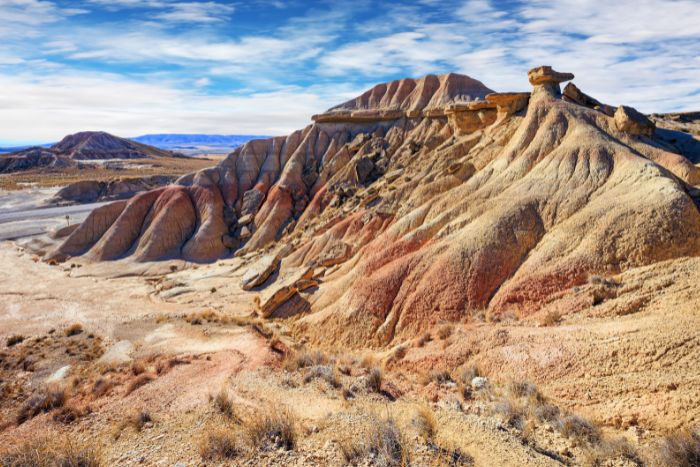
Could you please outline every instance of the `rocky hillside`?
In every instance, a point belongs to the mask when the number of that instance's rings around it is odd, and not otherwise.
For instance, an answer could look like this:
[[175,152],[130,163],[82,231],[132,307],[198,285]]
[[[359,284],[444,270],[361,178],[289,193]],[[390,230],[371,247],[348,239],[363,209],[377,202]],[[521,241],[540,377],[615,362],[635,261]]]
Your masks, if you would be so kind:
[[175,153],[111,135],[104,132],[82,132],[67,136],[58,143],[48,148],[34,147],[12,153],[0,155],[0,173],[6,173],[20,171],[40,167],[52,167],[59,168],[77,165],[78,161],[93,160],[122,159],[144,159],[168,157],[176,157]]
[[[178,258],[205,263],[227,256],[269,247],[274,253],[246,279],[255,288],[280,264],[283,271],[312,268],[318,292],[306,295],[284,313],[310,311],[297,324],[321,341],[331,339],[353,345],[386,344],[401,336],[415,335],[439,320],[466,320],[484,312],[496,320],[509,315],[527,316],[546,303],[596,276],[603,277],[664,260],[700,255],[700,213],[693,197],[700,174],[695,136],[675,129],[657,129],[653,121],[631,108],[604,105],[572,85],[562,94],[559,84],[573,79],[573,75],[539,66],[528,73],[532,93],[495,93],[473,78],[454,74],[397,81],[377,86],[357,98],[313,117],[314,123],[287,136],[251,141],[233,152],[217,166],[181,178],[176,185],[157,189],[95,210],[83,224],[46,256],[53,261],[82,255],[86,261],[126,260],[140,262]],[[267,317],[291,297],[298,297],[300,287],[289,285],[259,303]]]

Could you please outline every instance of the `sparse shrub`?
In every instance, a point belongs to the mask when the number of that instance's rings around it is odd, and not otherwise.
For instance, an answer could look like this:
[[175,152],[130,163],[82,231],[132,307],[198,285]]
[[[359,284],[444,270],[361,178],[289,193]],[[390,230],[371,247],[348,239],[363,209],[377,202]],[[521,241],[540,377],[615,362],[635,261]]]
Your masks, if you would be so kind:
[[27,400],[20,410],[16,418],[16,424],[21,424],[43,412],[47,412],[56,408],[62,407],[65,404],[67,397],[65,390],[61,388],[55,388],[45,388],[37,395]]
[[432,370],[429,375],[429,381],[434,381],[437,385],[442,385],[453,381],[451,374],[446,370]]
[[352,370],[350,366],[346,364],[341,364],[337,366],[338,372],[346,376],[350,376],[352,372]]
[[371,421],[371,428],[363,437],[343,439],[340,443],[341,452],[346,462],[354,464],[365,458],[371,457],[374,465],[385,467],[397,467],[410,465],[410,452],[408,448],[409,444],[393,418],[389,417],[381,419],[377,418]]
[[416,342],[416,346],[418,347],[422,347],[427,343],[432,341],[432,337],[430,333],[428,332],[427,332],[421,336]]
[[131,363],[131,372],[134,376],[138,376],[146,372],[146,367],[143,361],[139,360],[137,360]]
[[83,331],[83,326],[79,323],[75,323],[66,328],[65,333],[66,337],[71,337],[82,333]]
[[7,348],[8,347],[12,347],[18,344],[23,342],[25,339],[25,337],[21,335],[13,335],[9,337],[8,337],[6,341]]
[[671,467],[693,467],[700,466],[700,429],[696,427],[695,429],[684,429],[670,434],[660,441],[656,446],[655,459],[661,465]]
[[324,365],[328,363],[328,357],[320,351],[311,352],[305,351],[300,351],[302,352],[288,354],[285,364],[285,368],[289,371],[297,371],[300,369],[320,365]]
[[84,409],[78,407],[74,405],[65,405],[53,414],[53,420],[59,423],[66,424],[70,424],[74,422],[85,415],[88,411]]
[[215,408],[222,414],[226,417],[230,419],[235,419],[234,407],[233,402],[228,393],[223,389],[214,397],[213,401]]
[[131,380],[126,389],[126,395],[130,394],[139,388],[153,381],[154,377],[151,375],[144,373]]
[[560,323],[562,318],[562,314],[558,310],[554,310],[546,313],[540,322],[542,326],[554,326]]
[[53,441],[42,439],[28,441],[0,452],[0,464],[4,467],[98,467],[102,465],[101,454],[99,450],[92,445],[84,445],[73,442],[69,439],[61,439]]
[[114,386],[114,382],[110,379],[102,378],[98,378],[93,384],[92,389],[92,393],[95,398],[101,397],[108,393],[110,389]]
[[131,426],[133,426],[138,433],[143,429],[146,424],[153,422],[151,415],[146,411],[139,411],[130,417]]
[[394,350],[392,356],[393,359],[399,361],[397,360],[401,360],[404,358],[408,351],[408,347],[402,344],[399,344]]
[[484,376],[477,366],[471,366],[473,367],[468,367],[463,370],[460,374],[459,379],[464,382],[470,384],[472,380],[476,377]]
[[383,376],[381,369],[377,367],[370,369],[368,374],[366,382],[367,386],[367,389],[373,392],[380,392],[382,384]]
[[602,436],[600,428],[599,428],[590,421],[582,417],[575,415],[571,415],[564,418],[561,423],[561,432],[565,437],[573,439],[581,443],[592,444],[592,445],[600,443]]
[[[636,450],[627,439],[621,437],[610,440],[605,439],[595,446],[591,446],[584,451],[584,459],[585,465],[592,466],[596,466],[610,465],[610,461],[614,462],[624,460],[631,461],[631,463],[637,466],[643,466],[644,464]],[[674,464],[661,464],[668,467],[674,467]]]
[[453,334],[454,330],[454,326],[451,324],[443,324],[438,328],[437,333],[438,337],[442,340],[444,340],[448,338]]
[[517,382],[513,381],[507,386],[507,390],[510,396],[519,399],[526,399],[528,404],[533,406],[542,404],[546,401],[543,395],[542,395],[534,384],[527,382]]
[[209,427],[202,437],[199,448],[201,457],[206,460],[217,461],[221,461],[238,457],[243,451],[240,441],[236,432],[229,427],[221,426],[216,427]]
[[318,365],[309,369],[305,376],[303,380],[306,385],[315,379],[319,378],[325,381],[332,387],[337,389],[341,387],[342,385],[336,373],[331,366],[324,365]]
[[436,452],[430,465],[444,467],[470,466],[474,465],[474,460],[472,456],[455,447],[448,448],[436,446],[434,448]]
[[124,430],[128,428],[131,428],[138,433],[142,431],[146,424],[153,422],[153,420],[149,412],[141,410],[143,411],[137,411],[131,414],[119,423],[113,435],[115,440],[119,438]]
[[377,364],[377,359],[375,355],[370,353],[366,353],[362,358],[359,363],[361,367],[365,369],[369,369],[374,368]]
[[494,406],[494,411],[499,414],[507,425],[522,430],[524,426],[525,418],[525,410],[523,406],[516,402],[502,397]]
[[437,432],[437,421],[431,408],[426,403],[419,406],[413,419],[413,424],[416,428],[420,436],[427,441],[431,441]]
[[297,440],[297,435],[295,419],[291,411],[287,409],[275,409],[269,408],[264,410],[255,412],[248,418],[244,422],[244,429],[251,445],[260,450],[272,450],[279,449],[292,450],[296,448]]
[[558,421],[560,417],[561,413],[559,407],[555,406],[557,405],[550,404],[546,402],[535,407],[532,413],[538,420],[553,423]]

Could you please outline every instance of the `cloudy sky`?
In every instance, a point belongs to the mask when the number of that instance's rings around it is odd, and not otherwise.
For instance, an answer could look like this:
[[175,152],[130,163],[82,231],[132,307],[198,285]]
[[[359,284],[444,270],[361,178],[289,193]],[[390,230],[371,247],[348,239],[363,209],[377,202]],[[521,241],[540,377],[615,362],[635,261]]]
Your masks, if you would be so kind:
[[175,133],[283,134],[308,124],[310,115],[350,98],[373,84],[402,77],[454,71],[471,75],[497,91],[528,90],[526,72],[530,67],[545,64],[576,74],[574,82],[586,92],[610,104],[628,103],[644,111],[700,110],[700,0],[536,0],[503,2],[484,0],[426,0],[410,2],[354,0],[348,2],[267,0],[228,1],[132,0],[0,0],[0,145],[54,141],[71,132],[103,129],[125,137],[164,132]]

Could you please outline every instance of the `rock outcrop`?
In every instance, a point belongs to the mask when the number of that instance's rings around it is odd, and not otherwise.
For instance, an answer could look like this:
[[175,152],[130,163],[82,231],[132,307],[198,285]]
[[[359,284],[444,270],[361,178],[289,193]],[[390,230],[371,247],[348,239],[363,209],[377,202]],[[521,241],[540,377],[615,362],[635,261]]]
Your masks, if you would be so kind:
[[[638,139],[630,128],[584,102],[562,99],[559,84],[574,77],[542,66],[529,72],[533,93],[494,93],[470,78],[453,75],[387,83],[323,114],[312,124],[287,136],[251,141],[230,154],[219,166],[181,178],[176,186],[143,193],[119,206],[94,213],[49,258],[83,254],[92,261],[119,258],[146,261],[177,257],[192,261],[209,261],[228,254],[249,252],[274,245],[285,246],[280,265],[271,260],[246,274],[243,288],[270,288],[271,295],[258,300],[261,314],[278,316],[280,306],[305,312],[296,324],[318,341],[381,345],[416,334],[440,320],[466,320],[485,312],[492,319],[533,314],[542,304],[586,282],[589,276],[616,274],[629,269],[679,257],[700,255],[700,213],[688,189],[694,166],[684,151],[655,136]],[[275,277],[309,267],[323,268],[317,293],[302,297],[294,292],[299,287],[275,288]]]
[[557,97],[561,96],[560,83],[574,79],[574,75],[571,73],[562,73],[553,70],[551,66],[539,66],[528,71],[528,79],[533,88],[533,93],[544,92]]
[[132,178],[123,178],[106,181],[85,180],[76,182],[66,186],[58,191],[56,195],[48,202],[51,204],[61,204],[88,203],[124,199],[130,198],[135,194],[140,192],[149,190],[172,183],[176,177],[156,175],[155,176]]
[[67,136],[58,143],[48,148],[35,147],[12,153],[0,154],[0,173],[9,173],[43,167],[60,168],[80,165],[78,161],[117,159],[143,159],[167,157],[183,157],[175,153],[114,136],[104,132],[82,132]]
[[620,105],[614,113],[614,119],[618,130],[623,131],[636,136],[653,136],[655,129],[655,124],[647,117],[631,107]]
[[568,83],[565,87],[562,94],[564,100],[588,107],[602,112],[609,116],[614,116],[615,108],[609,105],[604,104],[592,97],[584,93],[573,83]]

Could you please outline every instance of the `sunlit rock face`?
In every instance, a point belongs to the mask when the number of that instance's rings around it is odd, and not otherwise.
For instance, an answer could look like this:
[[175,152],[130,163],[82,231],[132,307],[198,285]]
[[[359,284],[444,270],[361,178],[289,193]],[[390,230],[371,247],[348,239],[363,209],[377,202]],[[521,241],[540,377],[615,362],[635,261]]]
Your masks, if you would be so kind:
[[[121,259],[148,261],[176,258],[204,262],[271,246],[283,250],[281,268],[316,267],[333,274],[319,286],[307,314],[298,322],[312,338],[355,345],[384,344],[402,336],[414,335],[440,320],[462,320],[485,311],[495,318],[510,313],[527,316],[552,297],[587,280],[590,275],[614,273],[667,259],[700,254],[700,215],[687,187],[697,181],[697,168],[684,149],[646,129],[642,132],[595,99],[571,88],[562,96],[560,83],[573,79],[573,75],[538,66],[527,75],[533,87],[532,93],[496,93],[470,77],[452,74],[397,81],[376,86],[365,94],[313,117],[314,123],[289,135],[250,142],[236,149],[220,165],[181,178],[175,185],[137,195],[134,199],[98,209],[73,234],[47,256],[54,260],[80,255],[98,261]],[[260,305],[267,310],[292,289],[280,288],[280,294]]]

